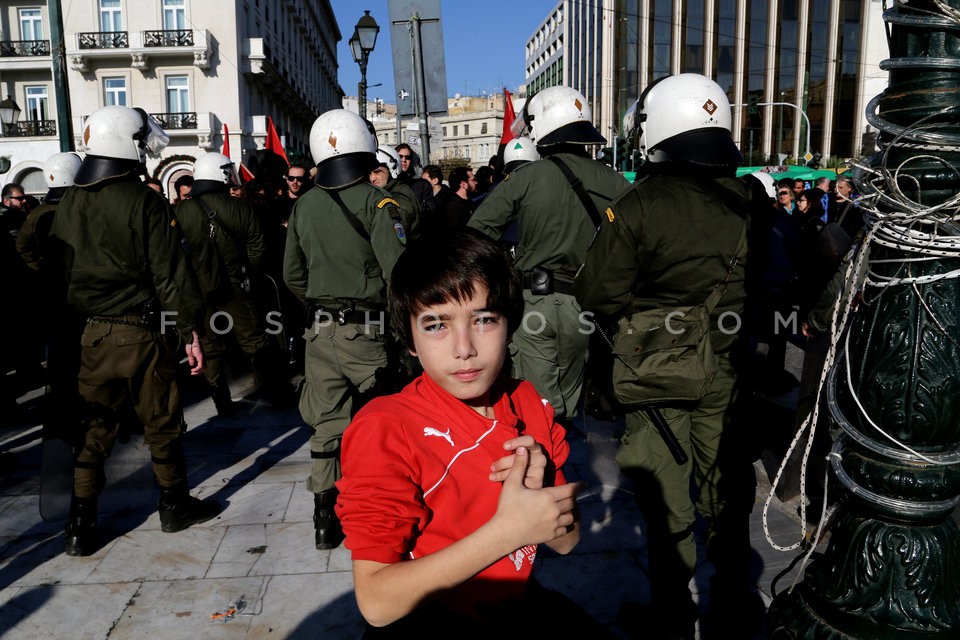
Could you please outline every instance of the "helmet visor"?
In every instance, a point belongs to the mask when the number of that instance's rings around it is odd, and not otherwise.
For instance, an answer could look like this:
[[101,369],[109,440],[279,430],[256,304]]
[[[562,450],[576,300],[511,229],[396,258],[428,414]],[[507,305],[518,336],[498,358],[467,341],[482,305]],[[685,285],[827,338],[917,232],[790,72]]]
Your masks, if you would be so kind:
[[512,124],[510,130],[513,138],[517,138],[523,136],[529,136],[530,132],[529,121],[530,117],[528,111],[529,99],[528,99],[521,110],[519,114],[517,114]]
[[136,137],[139,141],[141,147],[152,157],[158,157],[168,144],[170,139],[158,122],[153,117],[146,113],[142,109],[138,109],[143,115],[145,119],[144,125],[140,133]]

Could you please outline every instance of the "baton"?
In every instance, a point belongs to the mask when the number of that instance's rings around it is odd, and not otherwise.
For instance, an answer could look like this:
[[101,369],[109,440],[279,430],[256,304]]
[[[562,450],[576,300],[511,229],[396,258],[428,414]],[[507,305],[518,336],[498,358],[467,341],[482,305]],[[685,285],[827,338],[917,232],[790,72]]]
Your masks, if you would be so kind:
[[644,408],[645,412],[650,419],[678,465],[683,465],[688,461],[688,457],[672,430],[658,408],[652,407]]

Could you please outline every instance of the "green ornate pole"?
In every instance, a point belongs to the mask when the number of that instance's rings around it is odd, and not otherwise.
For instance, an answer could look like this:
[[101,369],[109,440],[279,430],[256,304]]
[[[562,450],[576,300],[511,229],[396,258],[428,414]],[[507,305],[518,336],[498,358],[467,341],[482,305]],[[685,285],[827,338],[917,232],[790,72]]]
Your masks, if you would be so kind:
[[776,596],[767,616],[771,640],[920,639],[960,638],[960,532],[951,516],[960,499],[960,1],[960,0],[898,0],[884,12],[891,55],[880,67],[889,72],[888,88],[867,107],[867,119],[878,128],[881,151],[854,175],[864,197],[868,231],[848,280],[840,312],[856,301],[841,332],[827,390],[830,418],[841,431],[831,454],[832,492],[841,496],[825,551],[812,560],[798,586]]

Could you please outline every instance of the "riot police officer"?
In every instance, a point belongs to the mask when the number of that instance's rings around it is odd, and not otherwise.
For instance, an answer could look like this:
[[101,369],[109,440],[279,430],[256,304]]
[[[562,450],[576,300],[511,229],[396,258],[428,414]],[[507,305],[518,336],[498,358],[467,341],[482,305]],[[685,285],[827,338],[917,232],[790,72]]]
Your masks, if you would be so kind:
[[404,227],[409,241],[415,239],[419,230],[420,206],[418,196],[407,182],[403,181],[400,176],[400,158],[396,150],[387,145],[379,145],[376,153],[379,167],[372,172],[370,177],[372,183],[388,191],[398,203]]
[[[697,74],[681,74],[661,79],[647,88],[625,118],[624,130],[639,136],[639,146],[646,159],[637,183],[610,205],[575,283],[576,296],[584,308],[613,318],[653,308],[701,305],[726,276],[725,291],[710,317],[710,336],[719,371],[701,401],[669,404],[657,407],[688,459],[681,464],[671,454],[649,411],[634,409],[627,414],[625,432],[616,457],[620,469],[636,482],[635,494],[647,526],[649,567],[654,611],[672,610],[673,616],[655,616],[662,627],[653,637],[692,638],[696,611],[688,587],[696,561],[695,518],[698,513],[711,523],[706,537],[708,556],[717,568],[711,600],[731,614],[749,600],[745,595],[749,558],[748,515],[754,499],[753,470],[740,437],[744,424],[734,419],[737,379],[733,355],[737,324],[744,310],[744,260],[733,261],[734,256],[744,252],[746,219],[756,197],[765,208],[769,201],[759,181],[754,186],[733,176],[741,156],[731,137],[731,112],[726,94],[713,80]],[[746,638],[747,618],[733,635]],[[697,486],[695,502],[691,497],[691,478]]]
[[73,499],[66,529],[65,551],[69,555],[89,555],[97,549],[96,513],[98,496],[106,483],[102,467],[120,428],[119,412],[131,408],[144,428],[144,439],[150,448],[153,470],[161,490],[158,508],[163,532],[175,532],[217,516],[222,507],[212,500],[199,501],[188,493],[182,438],[183,420],[181,400],[176,380],[180,348],[184,350],[193,376],[202,373],[204,361],[197,331],[202,331],[202,301],[177,228],[165,201],[140,180],[146,153],[159,154],[169,140],[157,123],[141,109],[110,105],[93,113],[85,122],[82,136],[88,151],[75,177],[75,187],[66,190],[50,230],[66,268],[68,302],[88,316],[81,340],[80,391],[89,411],[82,445],[75,462]]
[[515,333],[510,348],[514,377],[528,379],[552,406],[559,421],[575,417],[582,389],[589,337],[580,316],[581,309],[573,295],[573,280],[599,223],[587,209],[603,210],[629,183],[609,167],[592,159],[584,146],[602,144],[606,141],[593,125],[591,111],[584,96],[570,87],[550,87],[531,97],[513,125],[516,137],[527,130],[542,159],[514,169],[490,194],[477,209],[467,224],[498,240],[513,221],[518,223],[515,265],[523,273],[525,308],[524,322]]
[[284,357],[276,341],[271,339],[259,317],[252,293],[265,264],[265,247],[262,229],[253,209],[246,201],[229,196],[229,185],[240,184],[232,161],[222,153],[210,152],[199,157],[194,164],[194,181],[190,198],[179,202],[175,211],[190,252],[206,302],[206,330],[201,342],[206,359],[205,377],[211,388],[218,415],[229,416],[235,412],[222,363],[226,348],[223,335],[231,333],[243,351],[252,356],[254,368],[269,399],[276,402],[284,399]]
[[315,543],[318,549],[335,549],[344,537],[334,510],[337,494],[335,483],[340,477],[339,450],[341,437],[363,395],[373,391],[377,378],[388,370],[386,339],[386,296],[388,276],[405,245],[405,232],[397,202],[388,192],[368,182],[371,171],[378,167],[376,140],[369,124],[356,114],[340,108],[323,113],[314,123],[309,137],[312,156],[317,163],[317,186],[298,199],[290,216],[284,260],[284,280],[292,292],[307,305],[305,379],[299,406],[303,420],[315,430],[310,442],[313,465],[306,488],[314,494]]

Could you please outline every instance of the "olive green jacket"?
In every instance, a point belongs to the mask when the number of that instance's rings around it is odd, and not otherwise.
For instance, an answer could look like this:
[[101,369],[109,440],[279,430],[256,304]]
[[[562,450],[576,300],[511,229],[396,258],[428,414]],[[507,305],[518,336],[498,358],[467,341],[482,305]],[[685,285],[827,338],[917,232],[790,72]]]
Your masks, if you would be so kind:
[[[266,251],[261,224],[251,206],[242,199],[231,197],[227,192],[204,193],[200,198],[209,209],[217,214],[216,224],[220,227],[215,241],[217,250],[235,293],[239,291],[239,284],[243,277],[240,269],[248,263],[257,274],[264,270]],[[191,197],[180,202],[175,209],[175,214],[190,248],[199,247],[209,233],[208,217],[197,197]]]
[[163,311],[177,314],[167,319],[174,319],[181,338],[189,341],[191,330],[202,329],[203,302],[191,267],[182,245],[182,236],[167,204],[160,195],[142,183],[138,177],[132,176],[87,187],[70,187],[60,202],[51,230],[51,236],[62,257],[68,284],[67,301],[85,314],[115,316],[135,312],[140,304],[154,298],[158,300]]
[[[734,178],[651,177],[634,185],[604,212],[601,228],[589,250],[584,265],[575,282],[575,294],[583,309],[611,317],[654,308],[691,306],[703,303],[723,276],[736,252],[752,204],[753,192],[743,181]],[[746,258],[730,273],[726,292],[711,315],[711,343],[717,354],[729,351],[735,342],[738,319],[742,320],[745,298],[744,278]],[[717,319],[729,311],[737,316],[725,316],[721,327]]]
[[[595,228],[577,195],[560,169],[549,160],[543,159],[522,166],[512,172],[491,191],[473,214],[468,225],[498,240],[507,226],[516,219],[519,226],[519,242],[515,250],[515,265],[519,270],[528,271],[537,266],[545,267],[571,280],[585,257],[587,248],[595,233]],[[563,160],[575,175],[581,179],[588,194],[600,212],[630,184],[609,167],[595,160],[567,153],[557,153],[557,157]]]
[[[402,237],[406,231],[398,231],[395,225],[402,227],[401,215],[395,199],[386,191],[367,182],[361,182],[334,192],[319,188],[312,189],[296,201],[289,220],[284,259],[284,280],[289,288],[299,299],[323,302],[358,302],[377,306],[386,304],[386,285],[393,267],[404,248]],[[333,195],[339,195],[346,208],[359,221],[369,238],[365,240],[348,221]]]
[[394,198],[398,204],[404,228],[406,232],[408,239],[412,240],[416,238],[419,232],[420,209],[418,199],[411,187],[398,179],[390,179],[385,188]]

